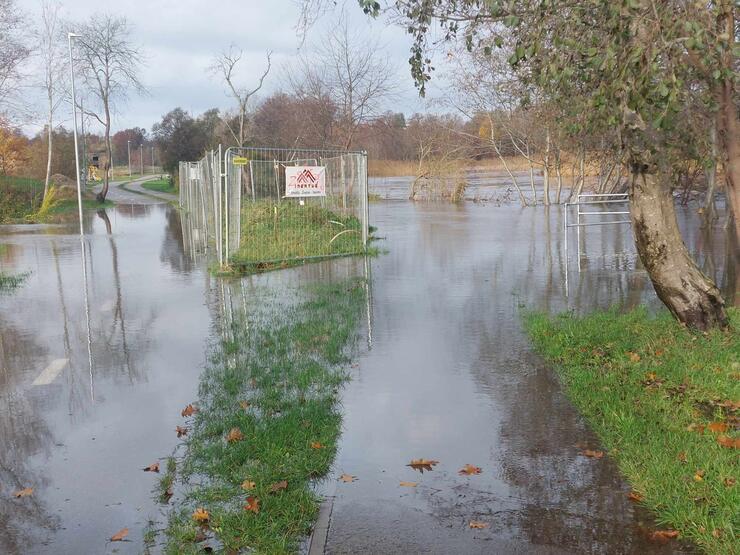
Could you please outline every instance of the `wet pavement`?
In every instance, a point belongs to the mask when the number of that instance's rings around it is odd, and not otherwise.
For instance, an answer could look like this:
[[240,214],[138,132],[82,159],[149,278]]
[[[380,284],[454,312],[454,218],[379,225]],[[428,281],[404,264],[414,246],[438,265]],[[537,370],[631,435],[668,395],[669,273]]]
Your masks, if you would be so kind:
[[[468,204],[456,205],[385,202],[371,204],[371,218],[388,252],[374,259],[345,258],[223,283],[208,276],[205,257],[193,262],[177,211],[165,204],[142,204],[148,197],[123,191],[115,208],[85,215],[85,270],[76,226],[0,226],[0,269],[9,272],[32,272],[17,292],[0,294],[0,553],[141,553],[146,526],[162,529],[168,507],[156,504],[156,477],[141,468],[173,453],[182,407],[196,399],[199,375],[218,321],[248,306],[254,291],[359,275],[370,275],[366,320],[351,382],[343,393],[345,420],[335,474],[350,473],[359,478],[351,485],[328,480],[321,487],[334,498],[326,553],[633,553],[678,552],[677,543],[662,548],[646,543],[639,529],[646,517],[626,500],[627,488],[608,459],[593,460],[578,456],[579,445],[598,445],[563,394],[552,373],[532,353],[520,327],[520,308],[589,310],[619,302],[656,304],[649,282],[637,265],[628,228],[597,228],[582,235],[581,272],[572,241],[566,297],[561,209]],[[682,217],[690,248],[728,291],[738,282],[720,232],[702,233],[692,218]],[[433,471],[420,475],[404,465],[420,456],[440,461]],[[456,473],[466,462],[482,467],[482,474],[463,478]],[[126,542],[109,543],[106,539],[125,526],[130,532]],[[487,530],[468,529],[471,518],[491,523]],[[34,495],[15,500],[12,492],[33,486]],[[399,481],[419,481],[417,488],[399,488]]]

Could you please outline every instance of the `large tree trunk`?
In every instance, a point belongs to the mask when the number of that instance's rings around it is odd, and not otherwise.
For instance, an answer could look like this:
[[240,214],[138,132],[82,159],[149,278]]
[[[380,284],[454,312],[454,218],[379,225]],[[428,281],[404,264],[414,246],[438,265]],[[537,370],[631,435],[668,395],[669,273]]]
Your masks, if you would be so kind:
[[677,222],[673,197],[665,179],[666,173],[648,173],[644,166],[634,166],[630,193],[632,225],[638,254],[649,275],[658,296],[676,318],[689,327],[703,331],[716,327],[726,327],[728,322],[724,300],[714,282],[701,272],[692,259],[681,237]]
[[105,202],[109,188],[109,181],[112,156],[112,147],[110,135],[110,114],[107,101],[104,106],[106,119],[105,132],[105,142],[107,159],[104,165],[104,169],[103,186],[100,192],[96,196],[96,200],[101,203]]
[[734,220],[736,237],[740,240],[740,127],[738,123],[737,108],[734,101],[732,80],[726,79],[722,87],[720,95],[720,111],[718,115],[718,129],[722,150],[728,207],[732,213]]

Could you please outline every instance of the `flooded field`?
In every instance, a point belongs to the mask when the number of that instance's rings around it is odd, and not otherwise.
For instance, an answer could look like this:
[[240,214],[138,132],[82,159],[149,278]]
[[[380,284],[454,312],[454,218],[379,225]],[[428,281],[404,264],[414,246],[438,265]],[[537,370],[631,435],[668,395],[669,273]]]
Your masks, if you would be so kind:
[[[662,547],[647,543],[640,528],[651,525],[626,499],[627,488],[610,461],[580,458],[578,445],[596,446],[595,440],[563,394],[553,374],[532,354],[518,319],[522,308],[586,311],[616,303],[658,305],[648,279],[637,262],[628,226],[590,228],[581,236],[580,258],[572,235],[569,264],[563,250],[562,207],[521,208],[514,204],[428,204],[386,201],[371,204],[371,219],[386,253],[372,259],[340,259],[226,283],[209,276],[205,260],[194,261],[185,253],[179,212],[166,205],[124,205],[87,217],[84,264],[76,227],[0,227],[0,267],[7,273],[31,272],[25,283],[14,292],[0,293],[0,395],[3,415],[0,434],[0,548],[5,553],[140,553],[146,530],[162,528],[168,508],[155,502],[156,477],[141,469],[173,452],[182,407],[195,400],[207,345],[221,320],[248,307],[253,291],[354,275],[369,276],[367,313],[354,378],[343,393],[344,431],[334,473],[356,475],[358,482],[337,484],[331,477],[319,486],[333,499],[327,553],[470,553],[679,552],[678,544]],[[719,226],[703,232],[693,211],[681,210],[682,225],[689,248],[730,297],[737,285],[736,262]],[[421,456],[440,461],[433,471],[422,475],[404,465]],[[461,478],[457,471],[468,463],[482,467],[481,475]],[[106,539],[125,526],[131,541],[112,544]],[[487,530],[470,530],[466,524],[475,517],[492,522]],[[13,491],[32,486],[33,495],[16,500]],[[419,482],[415,488],[399,488],[400,481]]]

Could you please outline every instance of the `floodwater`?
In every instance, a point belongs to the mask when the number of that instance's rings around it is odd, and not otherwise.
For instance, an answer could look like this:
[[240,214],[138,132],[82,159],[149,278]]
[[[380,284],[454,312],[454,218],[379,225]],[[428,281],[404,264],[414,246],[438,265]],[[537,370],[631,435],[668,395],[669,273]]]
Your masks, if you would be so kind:
[[[260,290],[357,275],[369,275],[367,310],[353,378],[343,393],[344,429],[334,474],[350,473],[359,479],[350,485],[329,479],[321,486],[333,499],[327,553],[471,553],[678,552],[678,543],[661,548],[647,543],[639,527],[650,523],[626,500],[627,487],[610,461],[579,457],[577,444],[598,447],[595,439],[564,396],[554,376],[532,352],[520,327],[520,308],[589,310],[615,303],[657,303],[646,276],[637,263],[628,228],[604,226],[582,232],[580,258],[571,236],[567,291],[561,207],[522,209],[515,205],[474,204],[448,205],[388,201],[371,204],[371,219],[387,253],[373,259],[339,259],[230,282],[210,278],[205,261],[188,256],[178,212],[167,205],[121,204],[104,212],[85,215],[85,264],[75,226],[0,226],[0,267],[7,272],[31,272],[26,282],[13,293],[0,293],[0,553],[140,553],[147,528],[162,529],[168,508],[154,501],[157,476],[141,469],[173,452],[182,407],[196,399],[199,374],[219,321],[249,306],[248,298]],[[682,218],[689,246],[726,290],[735,291],[736,273],[719,229],[704,233],[688,212]],[[404,465],[420,456],[441,461],[434,471],[420,475]],[[483,468],[482,475],[462,478],[456,473],[466,462]],[[126,542],[109,543],[106,539],[125,526],[130,532]],[[489,521],[487,530],[468,529],[470,519]],[[33,495],[16,500],[12,492],[33,486]],[[399,488],[401,480],[420,482],[416,488]]]

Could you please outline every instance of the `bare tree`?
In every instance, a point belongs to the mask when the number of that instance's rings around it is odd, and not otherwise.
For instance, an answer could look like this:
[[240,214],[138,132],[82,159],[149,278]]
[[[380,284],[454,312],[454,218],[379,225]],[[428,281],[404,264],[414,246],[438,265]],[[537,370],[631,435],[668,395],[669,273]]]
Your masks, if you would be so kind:
[[392,67],[379,44],[371,39],[357,36],[353,39],[346,21],[342,17],[316,50],[316,55],[303,54],[297,67],[291,68],[290,84],[298,98],[319,98],[325,96],[331,99],[337,110],[339,138],[341,146],[346,149],[351,148],[356,132],[361,125],[380,115],[381,104],[392,97],[395,91],[393,82],[394,72]]
[[142,93],[146,91],[139,80],[138,73],[143,63],[143,57],[139,49],[131,43],[130,34],[131,29],[126,17],[105,14],[92,16],[89,21],[76,31],[81,36],[78,40],[79,64],[82,81],[88,90],[90,99],[84,107],[84,113],[98,121],[104,128],[104,136],[107,159],[104,166],[104,182],[102,190],[97,196],[98,202],[103,202],[108,194],[112,154],[111,133],[111,113],[117,105],[125,100],[130,89]]
[[227,85],[231,96],[237,101],[237,123],[238,129],[234,129],[228,118],[225,118],[228,128],[240,148],[244,146],[248,125],[248,109],[250,99],[262,88],[264,81],[271,69],[271,51],[266,53],[267,66],[258,81],[257,85],[252,89],[236,84],[236,77],[237,67],[242,58],[243,54],[242,50],[237,50],[235,46],[231,45],[228,51],[223,52],[215,58],[210,71],[221,76]]
[[43,0],[42,5],[41,26],[38,32],[39,53],[43,64],[43,75],[41,83],[41,87],[45,92],[47,104],[47,119],[46,123],[48,139],[47,163],[44,190],[44,197],[47,194],[50,182],[52,163],[54,124],[54,115],[63,98],[63,94],[59,94],[61,89],[61,83],[67,70],[66,58],[61,40],[59,11],[62,5],[52,0]]
[[20,68],[31,52],[23,37],[26,26],[26,21],[21,11],[16,5],[14,0],[0,0],[0,117],[9,119],[11,110],[19,108],[18,95],[20,84]]

